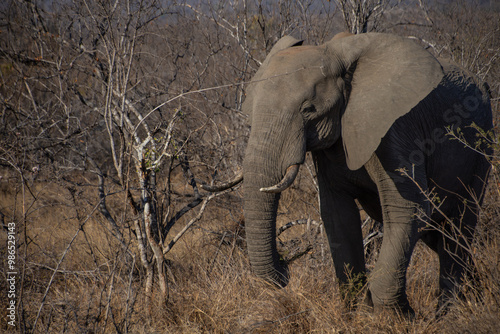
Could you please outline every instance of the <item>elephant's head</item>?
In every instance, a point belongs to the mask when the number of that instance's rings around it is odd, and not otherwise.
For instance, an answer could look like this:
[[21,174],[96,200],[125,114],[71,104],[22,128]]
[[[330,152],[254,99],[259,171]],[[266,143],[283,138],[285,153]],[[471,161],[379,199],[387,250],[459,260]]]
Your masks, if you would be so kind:
[[443,75],[441,67],[434,57],[410,40],[391,35],[379,34],[363,34],[334,39],[320,46],[301,46],[300,42],[290,37],[282,38],[271,51],[252,81],[243,108],[250,114],[251,130],[243,166],[245,222],[249,256],[253,271],[258,275],[280,286],[287,285],[286,269],[281,266],[276,249],[275,224],[280,193],[292,183],[298,171],[298,166],[304,162],[306,152],[327,149],[342,137],[348,167],[353,170],[361,168],[375,151],[381,139],[397,118],[407,113],[438,85]]

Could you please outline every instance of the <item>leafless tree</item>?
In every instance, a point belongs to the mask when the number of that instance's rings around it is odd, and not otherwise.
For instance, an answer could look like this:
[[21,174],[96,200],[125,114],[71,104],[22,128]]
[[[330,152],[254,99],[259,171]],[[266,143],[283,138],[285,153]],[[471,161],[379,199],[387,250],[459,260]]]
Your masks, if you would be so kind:
[[348,31],[355,34],[364,33],[377,30],[378,25],[384,14],[391,9],[399,5],[400,0],[395,1],[387,0],[336,0],[335,2],[339,8],[344,18],[345,24]]
[[[153,0],[141,2],[105,2],[81,1],[47,4],[43,2],[11,2],[5,5],[6,11],[2,19],[7,31],[1,42],[2,85],[1,92],[3,113],[0,161],[6,166],[15,167],[23,176],[37,173],[72,187],[82,185],[82,175],[94,176],[99,211],[115,239],[127,253],[131,240],[145,274],[145,296],[149,305],[155,280],[164,302],[168,296],[165,257],[178,241],[202,216],[209,202],[217,196],[201,192],[192,167],[193,159],[202,154],[208,128],[219,127],[216,112],[208,113],[196,106],[203,102],[220,103],[220,90],[208,87],[218,83],[207,79],[210,65],[225,46],[202,42],[207,48],[197,47],[193,29],[181,37],[179,28],[192,22],[183,7]],[[123,203],[118,212],[110,207],[110,200]],[[172,228],[181,222],[186,224],[172,236]],[[210,159],[221,161],[221,150]],[[203,97],[200,102],[194,99],[194,92]]]

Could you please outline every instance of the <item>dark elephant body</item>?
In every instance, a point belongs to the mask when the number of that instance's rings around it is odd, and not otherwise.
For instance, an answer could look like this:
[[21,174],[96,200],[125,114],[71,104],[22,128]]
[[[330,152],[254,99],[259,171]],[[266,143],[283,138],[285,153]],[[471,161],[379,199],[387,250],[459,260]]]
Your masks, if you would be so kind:
[[[440,286],[443,296],[449,297],[464,273],[468,255],[465,249],[457,244],[471,242],[489,166],[485,153],[490,153],[487,145],[476,145],[478,129],[492,130],[491,108],[486,88],[471,75],[454,65],[438,61],[415,43],[396,36],[380,34],[364,34],[333,40],[321,46],[297,46],[301,42],[289,37],[281,39],[267,57],[249,89],[244,109],[250,113],[252,127],[244,163],[245,218],[249,255],[254,273],[281,286],[286,285],[288,276],[276,253],[275,224],[280,192],[292,182],[299,165],[303,163],[306,151],[311,151],[317,168],[321,214],[327,234],[339,283],[344,286],[353,277],[364,276],[365,270],[360,215],[355,200],[359,202],[367,213],[384,224],[384,236],[378,261],[368,280],[368,301],[377,308],[388,307],[412,312],[406,296],[406,272],[415,243],[421,239],[440,255]],[[438,209],[429,202],[430,190],[441,201]],[[458,138],[452,139],[449,132],[457,134]]]
[[[400,275],[391,274],[395,267],[388,269],[376,279],[378,295],[371,293],[371,298],[378,297],[377,303],[386,306],[395,306],[408,310],[404,281],[412,247],[419,238],[440,255],[440,287],[442,291],[441,306],[452,292],[465,270],[462,262],[467,258],[466,250],[459,247],[453,238],[457,238],[464,246],[469,244],[477,221],[478,210],[490,164],[485,156],[492,153],[488,147],[483,147],[481,152],[475,152],[452,135],[451,131],[459,129],[462,136],[473,148],[479,139],[475,127],[488,130],[492,128],[491,113],[486,91],[473,83],[461,73],[449,72],[437,88],[407,114],[398,119],[383,138],[374,155],[364,167],[354,171],[347,167],[343,145],[341,140],[329,149],[313,152],[318,171],[322,214],[329,239],[339,282],[346,282],[357,274],[364,272],[364,257],[358,209],[354,200],[359,201],[365,211],[374,219],[384,223],[384,228],[391,224],[405,225],[410,231],[401,232],[406,236],[410,236],[400,253],[392,252],[394,245],[388,245],[389,251],[382,253],[379,263],[388,263],[394,255],[394,263],[404,259],[399,265]],[[409,202],[416,204],[415,212],[422,210],[420,218],[416,220],[404,213]],[[432,195],[423,193],[432,189],[434,197],[442,201],[436,211],[429,202]],[[449,219],[464,226],[459,229],[451,228],[443,229]],[[389,188],[376,180],[384,177],[390,177]],[[380,192],[388,195],[385,201],[380,197]],[[403,214],[395,215],[401,205]],[[401,174],[400,170],[405,170],[410,177]],[[384,171],[382,176],[376,176],[380,169]],[[345,270],[346,263],[351,266],[350,271]],[[387,240],[402,240],[397,236]],[[345,226],[334,221],[345,221]]]

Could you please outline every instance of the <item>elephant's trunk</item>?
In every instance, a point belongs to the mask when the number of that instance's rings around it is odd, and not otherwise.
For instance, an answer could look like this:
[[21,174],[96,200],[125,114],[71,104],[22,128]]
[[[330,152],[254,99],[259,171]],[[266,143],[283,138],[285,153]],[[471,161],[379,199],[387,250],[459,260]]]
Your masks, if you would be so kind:
[[[284,287],[288,282],[288,272],[285,264],[281,262],[276,247],[276,219],[280,196],[280,192],[285,189],[293,182],[298,171],[299,164],[303,163],[305,156],[305,139],[303,135],[302,122],[297,122],[296,128],[289,126],[290,132],[278,130],[280,122],[276,122],[276,130],[269,126],[269,120],[260,118],[255,113],[243,168],[243,177],[245,226],[249,258],[253,272],[260,277],[280,287]],[[295,124],[290,121],[286,124]]]
[[286,286],[288,282],[288,275],[286,267],[281,263],[276,246],[276,218],[280,194],[261,192],[255,182],[255,178],[262,178],[262,174],[248,171],[244,177],[245,179],[244,185],[245,199],[244,205],[245,209],[245,224],[248,252],[249,258],[253,272],[258,276],[280,287]]

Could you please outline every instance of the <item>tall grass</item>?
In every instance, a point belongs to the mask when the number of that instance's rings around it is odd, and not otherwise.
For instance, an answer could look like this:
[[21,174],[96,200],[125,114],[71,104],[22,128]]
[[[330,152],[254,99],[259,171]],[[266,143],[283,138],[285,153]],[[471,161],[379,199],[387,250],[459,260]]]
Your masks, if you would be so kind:
[[[22,322],[27,332],[33,331],[33,324],[37,321],[35,332],[82,333],[299,333],[495,333],[500,327],[500,230],[497,211],[500,197],[494,183],[489,188],[477,233],[473,251],[476,273],[473,281],[468,281],[462,288],[464,299],[457,299],[445,316],[436,319],[438,267],[437,256],[423,244],[417,244],[408,273],[408,296],[417,314],[414,320],[399,318],[393,314],[375,314],[345,308],[340,296],[323,231],[314,225],[302,225],[291,228],[281,234],[279,245],[286,258],[294,258],[290,265],[291,282],[285,289],[275,289],[251,274],[246,256],[244,228],[238,196],[219,200],[198,226],[186,236],[168,258],[168,299],[165,306],[158,295],[148,310],[142,294],[146,275],[137,263],[135,248],[124,249],[104,228],[98,215],[94,215],[82,228],[56,272],[57,264],[90,208],[73,206],[70,194],[56,186],[41,183],[33,186],[39,199],[25,197],[26,202],[32,204],[26,220],[26,247],[26,255],[20,254],[24,269],[22,288]],[[301,196],[295,189],[284,196],[279,217],[280,225],[301,214],[290,208],[298,205]],[[9,211],[20,199],[10,187],[2,187],[0,193],[3,213],[16,220],[16,212]],[[2,320],[1,329],[10,328]],[[2,304],[6,292],[1,291]],[[304,200],[306,207],[312,202]]]

